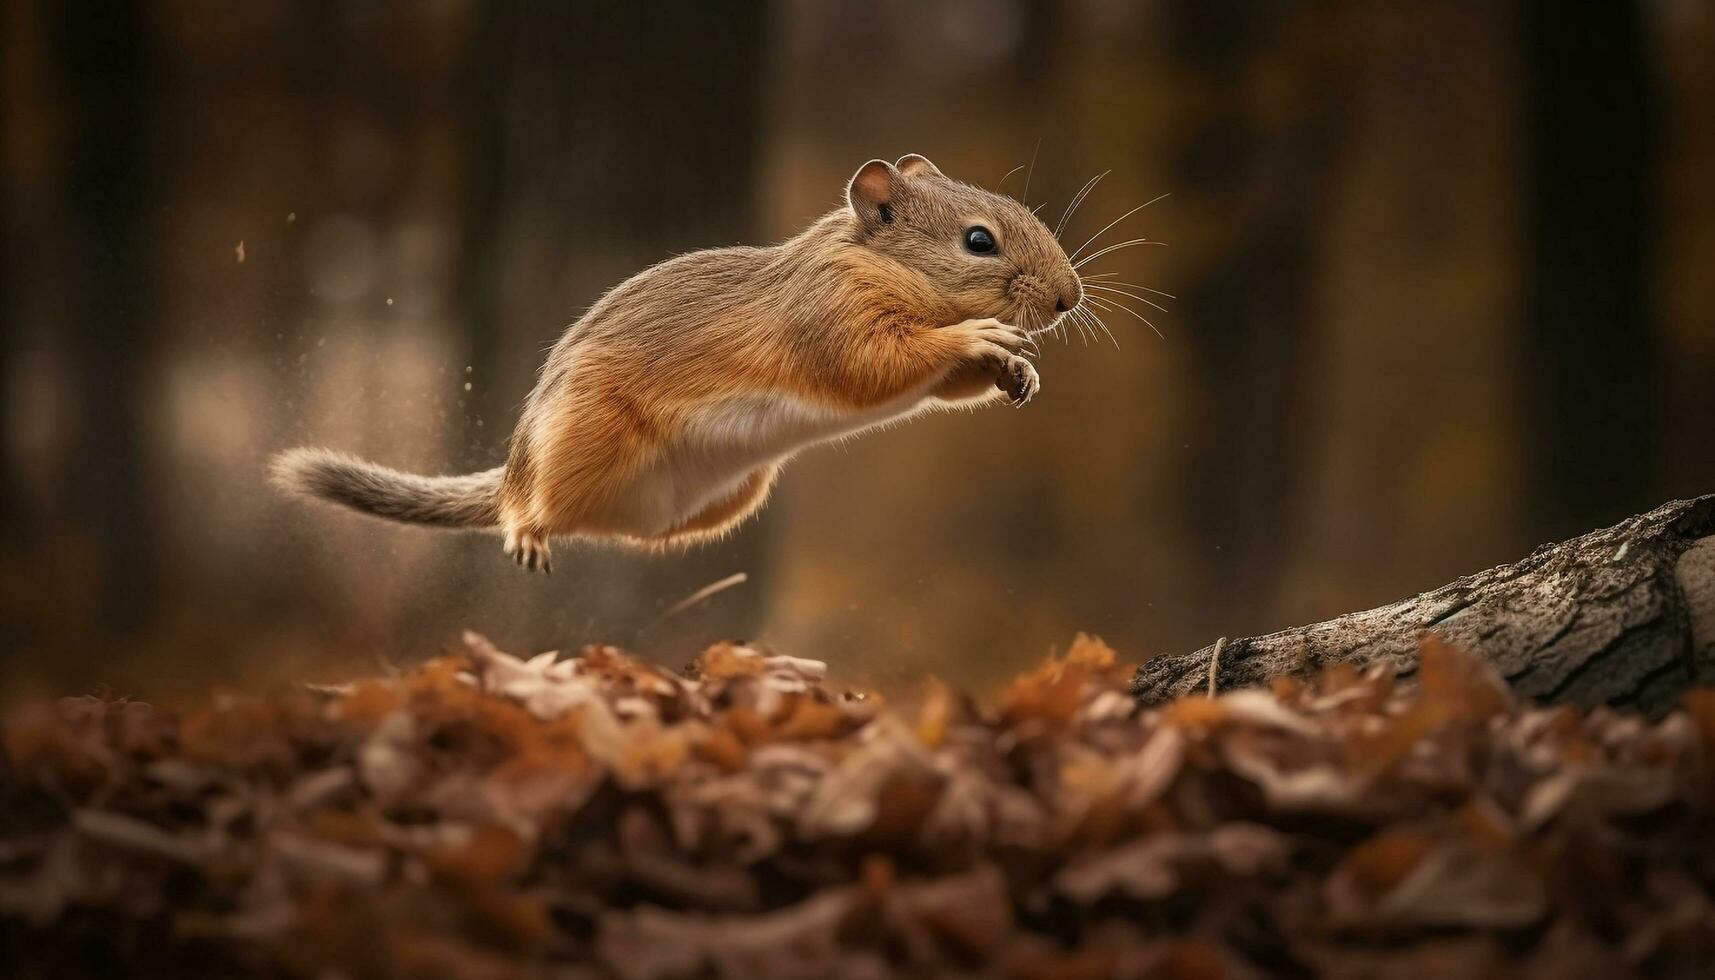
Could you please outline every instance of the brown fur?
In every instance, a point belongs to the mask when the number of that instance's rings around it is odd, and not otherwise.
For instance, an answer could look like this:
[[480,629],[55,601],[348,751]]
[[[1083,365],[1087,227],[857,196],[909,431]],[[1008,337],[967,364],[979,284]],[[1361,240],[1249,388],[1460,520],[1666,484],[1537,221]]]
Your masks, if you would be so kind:
[[[645,270],[605,294],[552,348],[517,425],[497,494],[488,500],[515,559],[546,569],[550,536],[575,534],[651,546],[676,545],[722,535],[764,503],[791,444],[770,455],[776,432],[817,419],[805,443],[837,438],[932,404],[976,404],[1006,390],[1020,403],[1038,384],[1033,367],[1019,355],[1031,346],[1023,326],[1044,329],[1082,299],[1081,284],[1055,238],[1029,210],[1014,200],[948,179],[921,157],[910,156],[893,166],[872,160],[848,184],[848,203],[779,246],[712,249],[679,256]],[[299,450],[277,466],[281,482],[376,514],[418,513],[363,494],[329,491],[340,475],[317,463],[327,455]],[[994,255],[974,256],[963,247],[963,234],[972,223],[989,227],[1000,246]],[[747,438],[757,442],[759,459],[731,484],[726,470],[746,458]],[[705,474],[718,486],[696,485]]]

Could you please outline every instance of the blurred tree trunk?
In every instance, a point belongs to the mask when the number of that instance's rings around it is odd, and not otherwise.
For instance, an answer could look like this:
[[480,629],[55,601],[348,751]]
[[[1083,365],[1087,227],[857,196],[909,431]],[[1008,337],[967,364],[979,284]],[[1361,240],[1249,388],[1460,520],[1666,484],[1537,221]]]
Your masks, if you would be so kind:
[[[28,184],[19,149],[13,144],[21,139],[23,109],[19,83],[32,66],[23,56],[35,39],[32,29],[39,12],[28,4],[16,3],[0,10],[0,62],[8,65],[4,88],[0,88],[0,196],[0,317],[0,422],[10,423],[10,413],[17,410],[18,400],[12,388],[19,381],[15,366],[22,344],[20,325],[26,314],[26,303],[17,280],[32,253],[27,236],[30,223],[17,205]],[[22,492],[12,470],[16,464],[11,432],[0,432],[0,509],[0,562],[4,562],[24,546],[27,532],[22,523],[25,510]],[[6,636],[0,633],[0,656],[7,649]]]
[[[1302,20],[1323,16],[1288,5],[1231,0],[1179,0],[1166,8],[1167,44],[1195,79],[1190,86],[1206,109],[1176,161],[1175,184],[1212,211],[1228,236],[1181,291],[1179,319],[1192,325],[1196,379],[1190,491],[1192,514],[1219,604],[1241,618],[1261,613],[1282,564],[1304,455],[1300,391],[1310,341],[1319,236],[1335,157],[1343,142],[1350,115],[1337,95],[1345,79],[1330,73],[1323,48],[1306,44]],[[1259,106],[1258,86],[1266,86],[1273,102]]]
[[[574,4],[531,2],[486,12],[476,39],[474,83],[466,117],[469,177],[466,278],[462,291],[477,384],[499,392],[475,403],[485,422],[478,437],[496,459],[543,351],[602,291],[645,266],[686,250],[743,242],[753,239],[768,12],[767,4]],[[767,522],[668,564],[592,550],[568,562],[583,606],[595,609],[644,607],[633,627],[652,620],[655,598],[667,601],[736,570],[756,571],[765,551]],[[699,631],[743,635],[755,628],[758,591],[752,587],[721,598],[717,622],[699,618]]]
[[644,253],[709,246],[753,228],[753,184],[758,161],[765,18],[762,4],[569,5],[539,2],[526,4],[515,16],[515,45],[508,51],[511,87],[505,110],[506,208],[515,211],[544,207],[543,224],[565,246],[626,246]]
[[458,112],[463,148],[462,198],[459,215],[462,240],[456,301],[464,330],[470,375],[485,382],[469,392],[458,461],[463,469],[485,469],[503,458],[508,406],[519,399],[500,400],[498,387],[493,383],[499,368],[503,331],[502,314],[501,211],[506,205],[506,104],[519,30],[515,4],[480,4],[472,13],[472,36],[460,71]]
[[1647,195],[1652,163],[1652,97],[1644,57],[1641,5],[1624,0],[1572,4],[1527,0],[1522,35],[1526,50],[1525,155],[1523,201],[1526,238],[1522,366],[1526,397],[1527,507],[1537,540],[1593,525],[1643,501],[1655,477],[1654,357],[1656,338],[1645,269],[1651,233]]
[[73,429],[61,486],[61,512],[70,540],[86,542],[94,553],[97,627],[113,632],[135,630],[151,613],[156,587],[156,520],[148,447],[151,391],[156,309],[153,236],[157,195],[149,150],[158,77],[151,50],[153,33],[141,3],[124,0],[66,0],[52,5],[55,51],[64,86],[60,108],[65,114],[64,233],[70,241],[57,288],[64,305],[65,342],[74,377]]

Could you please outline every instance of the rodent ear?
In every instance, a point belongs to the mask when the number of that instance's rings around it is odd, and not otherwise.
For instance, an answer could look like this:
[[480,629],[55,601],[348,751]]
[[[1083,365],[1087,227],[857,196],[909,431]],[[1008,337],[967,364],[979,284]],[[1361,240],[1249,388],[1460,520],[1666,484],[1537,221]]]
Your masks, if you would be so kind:
[[877,159],[865,163],[855,174],[848,185],[847,192],[848,203],[857,217],[867,225],[890,223],[893,219],[892,206],[899,172],[884,160]]
[[907,154],[896,161],[895,166],[900,173],[907,176],[930,175],[938,177],[944,176],[930,160],[918,154]]

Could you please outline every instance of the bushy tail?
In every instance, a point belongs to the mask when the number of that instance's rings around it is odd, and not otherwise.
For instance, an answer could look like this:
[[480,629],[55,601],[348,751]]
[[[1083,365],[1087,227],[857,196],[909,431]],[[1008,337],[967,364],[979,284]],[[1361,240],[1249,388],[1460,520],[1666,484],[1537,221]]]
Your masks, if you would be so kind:
[[358,511],[394,521],[448,528],[490,528],[498,523],[498,496],[505,467],[467,475],[430,477],[397,471],[346,454],[300,447],[277,455],[270,464],[274,483],[290,492],[324,499]]

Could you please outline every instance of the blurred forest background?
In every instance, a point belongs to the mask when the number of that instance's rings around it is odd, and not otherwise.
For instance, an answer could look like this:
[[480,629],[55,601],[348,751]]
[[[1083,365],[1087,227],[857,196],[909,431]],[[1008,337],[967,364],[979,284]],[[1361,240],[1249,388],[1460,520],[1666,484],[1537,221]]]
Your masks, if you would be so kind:
[[[6,0],[0,25],[4,222],[0,309],[5,483],[0,489],[0,680],[6,697],[101,687],[170,700],[214,686],[342,676],[433,653],[470,626],[521,652],[607,640],[677,661],[716,637],[755,637],[887,689],[931,672],[980,689],[1084,629],[1102,634],[1131,659],[1321,618],[1393,599],[1678,496],[1715,491],[1715,8],[1708,0],[1591,3],[1223,0],[779,0],[773,3],[484,3],[473,0]],[[494,466],[545,347],[608,285],[679,250],[787,237],[834,203],[863,160],[909,152],[987,187],[1036,156],[1028,197],[1053,219],[1086,178],[1111,170],[1070,224],[1074,245],[1135,204],[1171,193],[1115,230],[1170,243],[1112,254],[1095,267],[1176,294],[1154,333],[1117,313],[1117,346],[1051,345],[1042,360],[1043,394],[1025,410],[938,416],[799,458],[761,519],[718,547],[667,560],[567,548],[552,579],[527,577],[502,558],[497,539],[404,529],[280,498],[264,481],[265,457],[292,444],[328,445],[425,472]],[[702,585],[742,570],[750,581],[662,622],[663,611]]]

